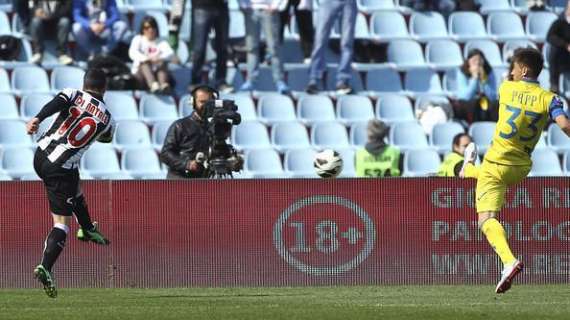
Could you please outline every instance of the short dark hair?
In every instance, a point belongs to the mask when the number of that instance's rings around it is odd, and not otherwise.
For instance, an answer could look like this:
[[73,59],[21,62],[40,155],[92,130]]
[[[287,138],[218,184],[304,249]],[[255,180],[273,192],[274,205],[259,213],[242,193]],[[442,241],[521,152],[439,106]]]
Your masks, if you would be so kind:
[[470,137],[468,134],[463,132],[464,133],[459,133],[455,135],[452,141],[452,146],[458,146],[461,138],[465,136]]
[[106,91],[107,81],[106,74],[102,70],[98,69],[88,69],[85,74],[83,80],[83,89],[93,89],[99,91]]
[[538,78],[538,77],[542,70],[544,65],[544,59],[541,52],[536,49],[532,48],[520,48],[515,50],[513,57],[513,61],[528,68],[530,74],[527,74],[527,77]]

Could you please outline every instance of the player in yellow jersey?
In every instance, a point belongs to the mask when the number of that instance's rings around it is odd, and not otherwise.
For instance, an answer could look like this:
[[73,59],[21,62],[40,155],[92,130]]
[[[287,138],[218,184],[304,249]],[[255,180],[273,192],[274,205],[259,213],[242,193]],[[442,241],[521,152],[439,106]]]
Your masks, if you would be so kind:
[[503,82],[499,89],[499,116],[491,145],[485,156],[484,160],[479,172],[476,190],[476,207],[478,215],[478,226],[500,258],[504,266],[500,280],[496,288],[496,293],[503,293],[510,289],[513,278],[523,269],[523,263],[514,256],[509,247],[505,230],[496,217],[504,204],[507,187],[518,183],[526,177],[531,168],[531,154],[550,118],[570,137],[570,123],[564,111],[562,102],[558,96],[541,88],[536,80],[542,69],[544,61],[540,52],[535,49],[525,48],[515,51],[511,68],[511,80]]

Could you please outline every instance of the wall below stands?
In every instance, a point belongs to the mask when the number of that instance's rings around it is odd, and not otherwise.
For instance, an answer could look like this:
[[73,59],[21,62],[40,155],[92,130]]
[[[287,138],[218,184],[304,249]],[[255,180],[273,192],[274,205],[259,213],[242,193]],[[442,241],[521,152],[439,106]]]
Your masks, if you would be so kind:
[[[354,284],[432,284],[493,283],[499,278],[498,260],[477,229],[474,208],[474,181],[432,178],[428,179],[246,180],[196,181],[86,181],[83,185],[93,217],[100,222],[102,231],[112,240],[111,247],[102,247],[68,238],[67,246],[55,269],[58,285],[64,287],[176,287],[199,286],[288,286]],[[570,278],[570,255],[568,243],[570,239],[570,191],[567,178],[531,178],[509,191],[504,215],[512,247],[527,265],[519,281],[526,283],[568,283]],[[39,287],[32,276],[32,270],[39,261],[45,235],[52,226],[41,181],[0,182],[0,288]],[[78,230],[75,223],[71,232]]]

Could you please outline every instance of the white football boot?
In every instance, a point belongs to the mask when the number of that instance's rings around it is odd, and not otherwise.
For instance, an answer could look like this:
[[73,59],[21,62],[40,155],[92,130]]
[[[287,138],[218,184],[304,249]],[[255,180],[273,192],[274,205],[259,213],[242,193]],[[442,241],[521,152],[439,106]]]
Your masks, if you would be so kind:
[[520,260],[515,260],[512,265],[504,267],[501,278],[497,286],[495,291],[497,294],[504,293],[510,289],[512,282],[516,275],[520,273],[524,269],[524,265]]

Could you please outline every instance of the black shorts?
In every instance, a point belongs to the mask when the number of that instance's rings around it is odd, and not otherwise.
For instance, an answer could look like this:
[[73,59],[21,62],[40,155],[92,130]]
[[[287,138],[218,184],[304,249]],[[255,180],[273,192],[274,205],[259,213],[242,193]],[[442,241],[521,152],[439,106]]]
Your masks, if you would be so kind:
[[67,216],[72,216],[74,204],[76,198],[81,194],[79,183],[79,171],[76,169],[65,169],[58,165],[52,163],[47,157],[45,152],[38,148],[35,153],[34,160],[34,169],[44,183],[48,199],[51,212],[58,215]]

